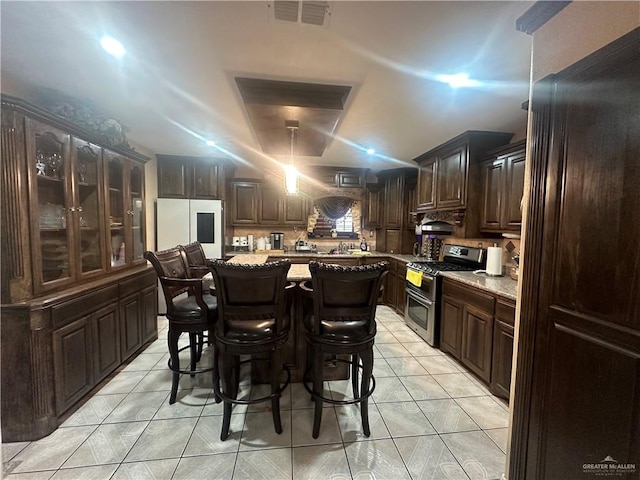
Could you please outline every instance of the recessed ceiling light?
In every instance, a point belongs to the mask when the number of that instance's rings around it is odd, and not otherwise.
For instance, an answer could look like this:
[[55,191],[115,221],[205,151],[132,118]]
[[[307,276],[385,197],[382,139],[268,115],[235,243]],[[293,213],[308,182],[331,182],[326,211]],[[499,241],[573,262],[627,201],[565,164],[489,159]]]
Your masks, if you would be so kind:
[[372,155],[376,153],[375,149],[371,148],[370,148],[366,150],[366,153],[370,155]]
[[437,75],[436,79],[444,83],[448,83],[452,88],[479,86],[480,82],[469,78],[468,74],[464,73],[459,73],[452,75]]
[[127,53],[121,42],[112,37],[108,36],[104,36],[100,41],[101,45],[108,53],[117,58],[123,57]]
[[211,140],[206,140],[205,143],[209,146],[214,147],[216,146],[216,142]]

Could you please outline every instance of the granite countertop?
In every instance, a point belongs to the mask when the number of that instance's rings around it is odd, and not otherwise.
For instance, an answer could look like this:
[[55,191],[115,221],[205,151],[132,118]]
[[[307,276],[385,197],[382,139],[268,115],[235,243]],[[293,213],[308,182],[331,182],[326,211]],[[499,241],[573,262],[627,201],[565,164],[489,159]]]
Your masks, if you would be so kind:
[[280,257],[285,258],[306,257],[322,259],[339,258],[391,258],[405,262],[410,262],[418,260],[414,255],[400,254],[393,254],[373,251],[366,255],[317,253],[307,252],[301,252],[277,253],[265,255],[261,254],[257,255],[250,252],[238,251],[227,251],[225,255],[235,257],[242,257],[242,260],[236,260],[237,263],[252,263],[246,259],[252,257]]
[[490,277],[485,274],[475,274],[472,272],[441,272],[442,277],[450,278],[457,281],[498,295],[515,301],[517,297],[517,282],[508,276],[494,277]]
[[[307,264],[292,264],[287,276],[287,280],[296,282],[311,279],[311,275]],[[261,264],[266,262],[269,256],[264,254],[257,254],[243,253],[243,254],[235,256],[228,261],[230,263],[255,264]]]

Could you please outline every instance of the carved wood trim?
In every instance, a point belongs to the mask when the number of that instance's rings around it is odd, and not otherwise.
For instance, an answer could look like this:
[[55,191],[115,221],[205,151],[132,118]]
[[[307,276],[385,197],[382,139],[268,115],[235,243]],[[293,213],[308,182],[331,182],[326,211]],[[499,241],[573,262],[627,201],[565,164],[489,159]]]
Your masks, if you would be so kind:
[[572,1],[557,1],[538,1],[521,16],[516,21],[516,30],[530,35],[556,15],[560,11],[566,7]]
[[33,383],[32,386],[33,398],[34,418],[37,419],[54,415],[53,395],[50,393],[54,391],[52,364],[51,358],[53,358],[51,329],[47,326],[48,322],[48,311],[39,310],[31,312],[31,363]]
[[10,281],[24,276],[24,254],[20,237],[22,218],[20,214],[20,188],[19,165],[17,151],[16,128],[2,128],[2,146],[1,153],[3,161],[1,182],[2,190],[2,206],[3,238],[3,250],[7,252],[3,256],[3,268],[9,268]]
[[39,121],[60,129],[74,136],[80,137],[84,140],[104,147],[115,152],[145,163],[150,160],[148,157],[136,151],[106,144],[104,137],[90,131],[86,130],[71,122],[44,109],[29,103],[19,98],[3,94],[1,97],[1,104],[3,109],[10,109],[19,112]]
[[514,412],[510,453],[509,478],[516,479],[527,478],[527,456],[531,447],[528,443],[531,414],[531,399],[533,383],[533,364],[536,339],[537,307],[540,291],[539,278],[542,264],[541,260],[547,169],[547,164],[552,134],[552,119],[551,94],[555,77],[551,76],[537,83],[534,90],[532,140],[530,144],[532,151],[530,156],[531,166],[529,205],[527,213],[525,259],[521,268],[521,273],[523,285],[519,326],[517,368],[515,383],[515,394],[512,399]]
[[[446,211],[441,211],[425,212],[424,217],[430,220],[435,221],[450,221],[459,227],[463,226],[465,217],[466,211],[465,209],[458,209],[460,210]],[[422,212],[418,212],[419,215]]]

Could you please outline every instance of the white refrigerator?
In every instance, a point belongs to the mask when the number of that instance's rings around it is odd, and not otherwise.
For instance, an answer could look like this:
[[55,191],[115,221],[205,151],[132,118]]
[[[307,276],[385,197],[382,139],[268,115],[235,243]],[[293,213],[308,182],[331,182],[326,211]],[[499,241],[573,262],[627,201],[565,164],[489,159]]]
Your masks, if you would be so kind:
[[[207,258],[222,258],[224,241],[223,232],[224,219],[223,214],[223,205],[221,200],[176,199],[158,198],[156,205],[156,250],[162,250],[197,241],[201,243]],[[162,314],[166,313],[166,306],[161,287],[159,286],[158,312]]]

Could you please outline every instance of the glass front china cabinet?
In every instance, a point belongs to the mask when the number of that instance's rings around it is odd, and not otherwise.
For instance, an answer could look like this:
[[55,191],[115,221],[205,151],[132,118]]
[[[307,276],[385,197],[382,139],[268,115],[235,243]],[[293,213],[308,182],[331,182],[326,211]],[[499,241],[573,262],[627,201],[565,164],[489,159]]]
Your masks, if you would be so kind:
[[58,427],[60,420],[77,408],[92,389],[157,336],[157,277],[143,257],[145,247],[144,166],[148,158],[125,146],[113,146],[100,134],[82,128],[48,111],[13,97],[2,95],[0,203],[1,263],[0,298],[2,305],[0,378],[2,391],[11,393],[1,396],[2,438],[7,442],[35,440],[49,434]]

